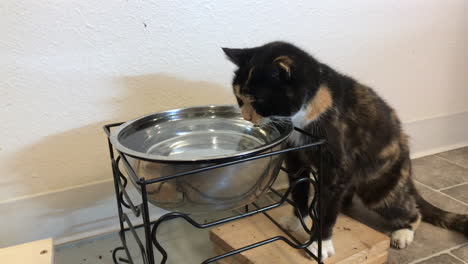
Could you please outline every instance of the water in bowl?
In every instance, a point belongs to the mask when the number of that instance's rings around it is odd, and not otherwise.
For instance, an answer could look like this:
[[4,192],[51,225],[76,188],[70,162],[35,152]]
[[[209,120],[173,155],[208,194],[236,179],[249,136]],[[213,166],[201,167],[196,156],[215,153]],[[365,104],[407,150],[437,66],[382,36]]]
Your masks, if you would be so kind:
[[265,144],[265,141],[260,138],[240,132],[219,130],[217,131],[202,131],[181,133],[175,137],[159,142],[148,149],[147,153],[163,156],[170,156],[179,159],[189,160],[190,159],[199,159],[228,156],[248,150],[254,149]]

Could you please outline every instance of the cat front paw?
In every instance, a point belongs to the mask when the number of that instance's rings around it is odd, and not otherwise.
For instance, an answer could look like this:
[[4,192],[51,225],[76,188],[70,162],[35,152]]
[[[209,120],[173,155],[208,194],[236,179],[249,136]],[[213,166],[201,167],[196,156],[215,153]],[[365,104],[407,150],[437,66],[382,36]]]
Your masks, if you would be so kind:
[[[329,240],[322,240],[322,261],[334,255],[335,254],[335,250],[331,239],[327,239]],[[314,255],[318,257],[318,245],[317,241],[314,241],[308,248]]]
[[391,244],[394,248],[401,249],[406,248],[413,241],[414,237],[414,231],[409,229],[401,229],[394,231],[391,235]]
[[289,215],[281,217],[279,221],[280,225],[290,232],[295,232],[301,229],[302,227],[301,223],[299,219],[299,218],[294,215]]

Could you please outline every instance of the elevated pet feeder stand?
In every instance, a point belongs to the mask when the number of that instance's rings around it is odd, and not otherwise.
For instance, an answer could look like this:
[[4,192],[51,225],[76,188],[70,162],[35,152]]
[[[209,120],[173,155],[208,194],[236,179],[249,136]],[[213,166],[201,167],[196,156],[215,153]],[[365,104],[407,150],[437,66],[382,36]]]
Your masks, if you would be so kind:
[[[151,220],[149,214],[147,185],[169,180],[244,162],[311,148],[316,148],[321,153],[324,140],[318,140],[308,133],[296,127],[295,132],[311,138],[311,143],[300,146],[287,148],[282,150],[259,154],[214,165],[178,174],[147,180],[137,175],[130,165],[126,155],[115,149],[110,140],[111,129],[119,126],[124,123],[105,124],[104,129],[108,137],[108,143],[113,175],[120,228],[119,234],[122,244],[113,251],[113,260],[115,264],[126,263],[135,263],[130,254],[127,242],[128,231],[133,235],[138,245],[144,264],[155,264],[153,244],[162,256],[161,264],[166,264],[169,256],[157,239],[157,230],[162,222],[177,218],[181,218],[196,228],[203,229],[226,223],[261,213],[263,214],[284,232],[287,236],[276,236],[205,260],[201,264],[213,263],[224,258],[279,240],[294,248],[303,250],[317,262],[321,263],[322,232],[321,201],[322,179],[318,176],[323,169],[321,161],[318,167],[318,171],[310,167],[303,167],[296,174],[301,175],[306,172],[310,176],[306,178],[300,178],[293,182],[283,195],[276,190],[269,186],[269,190],[279,198],[277,202],[261,207],[254,203],[245,206],[245,212],[229,217],[203,224],[199,223],[187,214],[175,212],[168,213],[155,220]],[[306,242],[301,242],[285,229],[268,214],[268,210],[279,207],[286,202],[292,205],[298,213],[298,211],[293,202],[287,198],[293,188],[298,184],[306,182],[313,186],[314,195],[308,212],[313,221],[312,227],[309,229],[303,221],[301,223],[306,232],[310,235]],[[126,190],[128,181],[127,177],[131,177],[141,189],[141,203],[136,204],[131,199]],[[137,217],[141,217],[143,224],[133,226],[128,214],[123,211],[123,207],[130,209],[132,214]],[[314,241],[314,240],[318,240],[318,257],[306,248]],[[119,167],[120,162],[125,163],[129,175],[124,176]],[[140,238],[135,229],[144,227],[144,238]],[[287,168],[280,168],[287,173]],[[119,257],[119,253],[125,254]]]

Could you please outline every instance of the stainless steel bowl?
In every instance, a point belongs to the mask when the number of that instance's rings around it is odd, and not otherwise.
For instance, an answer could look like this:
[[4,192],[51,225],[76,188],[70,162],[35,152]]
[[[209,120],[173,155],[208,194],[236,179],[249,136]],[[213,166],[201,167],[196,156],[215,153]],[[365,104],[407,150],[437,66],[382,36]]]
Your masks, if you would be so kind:
[[[281,149],[284,141],[293,130],[292,124],[287,122],[272,122],[258,127],[243,119],[237,106],[223,106],[207,106],[173,110],[149,115],[124,123],[112,133],[110,138],[114,147],[128,157],[129,164],[139,177],[143,177],[147,180],[189,171],[195,169]],[[278,174],[282,159],[281,154],[267,157],[185,176],[170,180],[147,185],[148,199],[152,204],[168,210],[192,214],[237,208],[254,201],[272,184]],[[141,191],[140,186],[130,177],[135,186]]]

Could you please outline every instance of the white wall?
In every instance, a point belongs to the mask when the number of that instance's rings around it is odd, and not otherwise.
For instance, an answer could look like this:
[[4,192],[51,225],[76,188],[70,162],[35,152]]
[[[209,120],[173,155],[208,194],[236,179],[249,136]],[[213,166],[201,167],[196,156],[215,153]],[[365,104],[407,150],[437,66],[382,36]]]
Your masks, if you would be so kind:
[[[229,103],[234,102],[229,88],[233,67],[223,56],[220,46],[241,47],[258,45],[278,39],[291,41],[306,49],[325,62],[371,85],[397,109],[416,142],[423,142],[414,147],[420,154],[468,143],[466,123],[461,125],[459,120],[468,120],[468,71],[468,2],[463,0],[375,1],[293,1],[275,2],[263,0],[255,1],[136,1],[130,0],[114,1],[2,0],[0,5],[0,217],[3,225],[0,234],[0,246],[16,243],[48,236],[64,237],[108,228],[110,223],[115,224],[110,170],[105,137],[101,127],[105,123],[124,120],[151,112],[191,105]],[[457,136],[452,137],[448,128],[458,123]],[[439,131],[427,136],[425,119],[432,121],[430,132]]]

